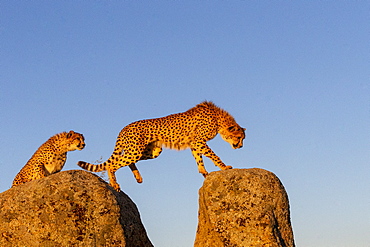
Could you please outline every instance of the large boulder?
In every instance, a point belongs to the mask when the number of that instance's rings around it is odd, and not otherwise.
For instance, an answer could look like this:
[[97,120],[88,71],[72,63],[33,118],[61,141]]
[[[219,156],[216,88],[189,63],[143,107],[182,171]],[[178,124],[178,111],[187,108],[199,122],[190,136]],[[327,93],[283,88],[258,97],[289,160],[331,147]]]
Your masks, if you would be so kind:
[[288,196],[280,180],[271,172],[261,169],[235,169],[213,172],[208,175],[199,191],[199,216],[198,227],[194,247],[200,247],[249,246],[290,247],[294,246],[293,233],[290,220],[290,214]]
[[153,246],[148,238],[136,206],[128,196],[122,192],[116,192],[105,182],[94,174],[80,170],[74,170],[57,173],[42,179],[32,181],[12,188],[0,194],[0,246],[50,246],[54,247],[63,246],[104,246],[149,247]]

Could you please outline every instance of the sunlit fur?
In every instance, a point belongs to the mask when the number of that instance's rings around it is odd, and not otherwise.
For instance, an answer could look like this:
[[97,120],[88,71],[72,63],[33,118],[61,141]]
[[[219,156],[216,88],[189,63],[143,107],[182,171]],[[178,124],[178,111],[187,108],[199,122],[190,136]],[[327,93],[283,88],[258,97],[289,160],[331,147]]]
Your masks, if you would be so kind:
[[129,166],[138,182],[142,182],[142,178],[135,165],[137,161],[156,158],[160,155],[163,147],[178,150],[190,148],[197,163],[199,172],[205,177],[208,173],[204,167],[202,156],[203,155],[211,159],[219,168],[223,170],[233,168],[230,166],[226,166],[220,159],[208,146],[206,142],[212,139],[219,133],[225,141],[231,144],[233,148],[242,148],[245,136],[244,129],[240,127],[229,113],[210,102],[205,101],[192,108],[185,112],[174,114],[160,118],[141,120],[132,123],[123,128],[118,136],[114,150],[111,156],[106,162],[96,165],[81,161],[77,164],[87,170],[97,172],[107,170],[109,175],[110,183],[116,190],[120,190],[116,180],[114,172],[124,166]]
[[75,132],[71,131],[67,133],[65,132],[57,134],[48,139],[44,144],[42,144],[16,176],[13,182],[12,187],[37,179],[45,177],[58,172],[62,169],[66,161],[68,151],[81,150],[85,147],[85,144],[83,135]]

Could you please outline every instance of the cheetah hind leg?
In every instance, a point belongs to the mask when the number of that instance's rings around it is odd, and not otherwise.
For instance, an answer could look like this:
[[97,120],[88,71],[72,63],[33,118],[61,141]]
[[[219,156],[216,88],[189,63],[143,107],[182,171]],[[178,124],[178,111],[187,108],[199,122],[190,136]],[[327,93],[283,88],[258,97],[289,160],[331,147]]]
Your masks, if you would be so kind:
[[[154,143],[150,143],[143,152],[141,157],[140,160],[144,160],[157,158],[161,153],[162,152],[162,148],[158,146],[157,147]],[[135,164],[134,163],[130,165],[129,166],[134,176],[138,183],[142,183],[143,180],[140,173],[137,168]]]
[[[117,191],[120,192],[121,190],[119,185],[117,182],[116,178],[115,173],[120,167],[116,168],[109,168],[107,169],[109,180],[110,185]],[[129,166],[133,173],[135,178],[136,179],[138,183],[142,183],[143,180],[140,173],[136,167],[135,163],[133,163],[130,165]]]
[[119,184],[117,183],[115,173],[118,169],[119,168],[114,168],[112,169],[108,168],[107,171],[109,179],[109,182],[112,187],[117,191],[121,191],[120,188]]
[[142,183],[143,181],[142,177],[135,164],[134,163],[130,165],[129,166],[134,176],[138,183]]
[[141,157],[140,160],[144,160],[157,158],[161,153],[162,151],[162,147],[158,146],[153,142],[148,145],[147,146],[143,152]]

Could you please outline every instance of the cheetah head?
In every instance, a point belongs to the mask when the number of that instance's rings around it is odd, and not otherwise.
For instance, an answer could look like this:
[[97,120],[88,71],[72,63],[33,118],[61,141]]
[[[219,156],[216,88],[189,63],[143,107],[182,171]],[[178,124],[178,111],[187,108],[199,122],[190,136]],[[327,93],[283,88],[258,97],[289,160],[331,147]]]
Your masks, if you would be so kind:
[[245,128],[241,128],[241,127],[237,125],[233,125],[233,126],[228,127],[221,130],[220,133],[221,136],[223,140],[229,143],[232,147],[234,149],[242,148],[243,146],[243,141],[245,138]]
[[67,135],[66,137],[68,141],[68,147],[69,151],[80,150],[82,150],[85,146],[84,137],[82,134],[75,132],[71,130]]

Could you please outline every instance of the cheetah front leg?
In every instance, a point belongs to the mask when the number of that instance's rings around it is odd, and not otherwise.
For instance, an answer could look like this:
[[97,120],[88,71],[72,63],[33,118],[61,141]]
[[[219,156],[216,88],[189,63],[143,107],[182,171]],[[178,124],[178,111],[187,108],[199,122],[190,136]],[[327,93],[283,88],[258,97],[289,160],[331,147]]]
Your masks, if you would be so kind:
[[199,149],[193,148],[191,148],[191,150],[192,154],[196,161],[198,168],[199,173],[201,173],[205,178],[208,174],[208,173],[205,168],[203,160],[202,155],[198,150]]
[[202,157],[202,155],[204,155],[213,161],[213,163],[217,166],[222,170],[232,169],[232,166],[226,166],[221,160],[209,147],[205,142],[198,142],[191,148],[193,156],[194,156],[197,162],[199,171],[205,178],[208,174],[208,173],[205,169]]

